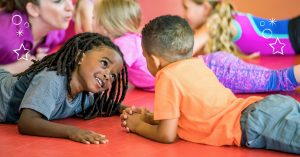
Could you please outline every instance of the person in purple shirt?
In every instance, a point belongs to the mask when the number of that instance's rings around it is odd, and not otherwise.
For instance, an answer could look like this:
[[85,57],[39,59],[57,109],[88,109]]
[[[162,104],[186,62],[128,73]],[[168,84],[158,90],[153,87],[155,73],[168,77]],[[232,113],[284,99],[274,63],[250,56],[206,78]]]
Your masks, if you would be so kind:
[[69,25],[73,13],[74,7],[71,0],[21,0],[23,1],[15,0],[8,0],[6,1],[0,1],[1,10],[0,11],[0,19],[1,23],[0,28],[0,69],[3,69],[12,73],[18,73],[23,71],[32,64],[31,59],[40,59],[47,54],[51,48],[53,48],[62,42],[65,36],[65,30]]

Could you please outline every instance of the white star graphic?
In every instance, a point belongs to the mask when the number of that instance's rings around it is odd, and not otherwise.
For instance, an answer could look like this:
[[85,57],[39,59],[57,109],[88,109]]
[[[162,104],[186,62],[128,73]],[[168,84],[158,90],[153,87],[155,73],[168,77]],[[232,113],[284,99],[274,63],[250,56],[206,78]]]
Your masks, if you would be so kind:
[[276,24],[277,20],[276,22],[276,19],[271,18],[270,20],[269,18],[269,22],[272,26]]
[[23,31],[24,30],[20,29],[16,32],[18,37],[24,36],[23,35]]
[[[12,50],[15,51],[13,52],[17,54],[17,59],[20,60],[21,59],[28,60],[28,54],[30,51],[30,50],[25,48],[23,44],[24,43],[22,43],[19,49]],[[23,55],[20,59],[19,56],[20,56],[19,51],[26,51],[25,55]]]
[[[273,43],[269,44],[270,46],[270,48],[271,46],[273,50],[273,54],[280,53],[278,54],[284,55],[283,49],[285,46],[285,44],[280,42],[279,38],[277,37],[276,41]],[[278,43],[279,44],[281,51],[276,50],[276,47],[278,47]]]

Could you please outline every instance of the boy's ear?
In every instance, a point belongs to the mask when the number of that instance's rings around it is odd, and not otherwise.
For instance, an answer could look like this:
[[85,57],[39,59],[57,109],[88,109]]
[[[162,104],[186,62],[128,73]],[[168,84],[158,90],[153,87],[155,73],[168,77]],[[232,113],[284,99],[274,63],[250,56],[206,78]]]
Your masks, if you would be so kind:
[[30,16],[34,17],[38,17],[40,13],[40,9],[39,6],[36,5],[30,2],[26,4],[26,10],[29,15]]
[[157,69],[160,67],[161,67],[161,59],[159,58],[154,55],[150,54],[151,59],[152,58]]

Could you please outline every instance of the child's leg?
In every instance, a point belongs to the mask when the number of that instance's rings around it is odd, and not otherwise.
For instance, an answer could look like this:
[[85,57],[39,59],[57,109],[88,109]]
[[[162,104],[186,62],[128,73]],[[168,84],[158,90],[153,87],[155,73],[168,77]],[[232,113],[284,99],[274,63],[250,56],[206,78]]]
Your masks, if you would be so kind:
[[[203,58],[206,64],[215,74],[219,80],[225,87],[230,88],[233,92],[238,93],[250,93],[272,91],[291,91],[295,89],[298,85],[298,84],[295,78],[293,68],[289,68],[280,70],[273,70],[253,64],[247,63],[231,54],[224,52],[217,52],[203,56]],[[300,66],[298,69],[300,70]]]
[[278,95],[270,95],[264,99],[247,107],[242,113],[241,120],[242,138],[241,145],[246,146],[250,148],[257,148],[268,149],[300,154],[300,103],[294,99],[288,96]]

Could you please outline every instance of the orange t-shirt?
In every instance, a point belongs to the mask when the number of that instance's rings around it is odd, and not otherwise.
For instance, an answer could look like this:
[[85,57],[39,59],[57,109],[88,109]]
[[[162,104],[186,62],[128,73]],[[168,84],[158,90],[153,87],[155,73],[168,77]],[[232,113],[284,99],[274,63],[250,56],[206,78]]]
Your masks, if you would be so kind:
[[238,98],[232,93],[230,89],[225,88],[218,80],[210,69],[205,64],[202,59],[195,58],[180,61],[170,64],[159,71],[156,76],[154,109],[154,119],[159,120],[179,118],[177,134],[181,138],[188,141],[216,146],[227,145],[235,145],[240,146],[241,136],[240,119],[242,110],[249,105],[264,98],[261,97],[253,96],[246,99]]

